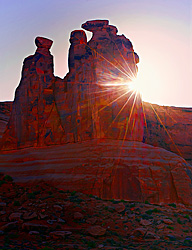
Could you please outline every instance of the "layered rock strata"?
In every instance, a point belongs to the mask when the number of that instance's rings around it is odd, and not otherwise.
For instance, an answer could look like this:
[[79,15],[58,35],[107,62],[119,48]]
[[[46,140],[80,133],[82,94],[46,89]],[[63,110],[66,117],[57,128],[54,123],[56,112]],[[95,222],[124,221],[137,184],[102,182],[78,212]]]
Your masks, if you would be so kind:
[[116,140],[96,139],[88,141],[41,148],[36,149],[34,148],[18,150],[11,152],[5,152],[0,155],[0,167],[2,172],[12,176],[17,183],[33,185],[39,181],[44,180],[64,190],[77,191],[83,192],[89,194],[93,194],[106,199],[121,199],[137,201],[148,201],[152,203],[182,203],[192,205],[192,191],[191,187],[192,175],[192,167],[183,159],[177,155],[160,148],[155,147],[139,142],[132,142]]
[[[147,103],[143,101],[143,108],[146,121],[144,124],[144,133],[143,142],[155,146],[162,148],[180,155],[191,164],[192,162],[192,137],[191,139],[192,132],[190,132],[192,129],[192,108],[171,107],[152,104]],[[7,124],[10,117],[12,102],[7,102],[3,103],[0,103],[0,122],[1,126],[0,135],[2,136],[5,130]]]

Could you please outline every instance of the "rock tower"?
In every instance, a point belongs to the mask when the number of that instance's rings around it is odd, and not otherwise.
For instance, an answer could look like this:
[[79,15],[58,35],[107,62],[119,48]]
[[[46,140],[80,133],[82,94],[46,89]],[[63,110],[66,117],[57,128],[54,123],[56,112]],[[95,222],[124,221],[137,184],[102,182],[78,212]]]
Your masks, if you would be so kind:
[[16,91],[11,116],[6,130],[3,136],[3,149],[11,149],[35,146],[39,147],[47,145],[68,143],[88,140],[94,138],[100,139],[107,138],[120,140],[143,141],[143,119],[142,104],[140,96],[130,89],[129,84],[136,76],[139,59],[138,55],[134,52],[132,44],[124,35],[117,35],[117,28],[109,24],[109,20],[93,20],[82,24],[82,28],[93,33],[91,40],[87,42],[86,32],[82,30],[73,30],[70,37],[70,45],[68,61],[69,65],[69,71],[63,80],[54,76],[53,67],[53,57],[49,51],[53,42],[48,38],[38,37],[34,40],[37,47],[35,54],[26,58],[23,65],[21,81]]

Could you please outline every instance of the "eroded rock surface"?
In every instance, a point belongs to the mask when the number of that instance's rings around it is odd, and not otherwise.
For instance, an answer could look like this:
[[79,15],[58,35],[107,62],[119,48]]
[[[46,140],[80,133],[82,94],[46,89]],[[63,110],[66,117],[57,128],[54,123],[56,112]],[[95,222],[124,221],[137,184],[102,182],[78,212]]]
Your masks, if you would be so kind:
[[6,128],[6,126],[9,120],[11,112],[12,106],[12,102],[0,102],[0,143],[1,145],[2,136]]
[[10,149],[34,146],[39,146],[53,144],[60,135],[61,130],[58,124],[59,116],[55,106],[53,91],[53,87],[55,80],[53,73],[53,56],[51,55],[49,50],[52,44],[51,40],[37,36],[35,42],[38,47],[35,54],[26,58],[23,64],[22,77],[19,85],[16,91],[11,116],[5,132],[3,136],[3,149]]
[[151,145],[164,148],[169,151],[171,151],[181,156],[187,160],[191,165],[192,161],[192,108],[171,107],[167,106],[161,106],[144,102],[143,104],[145,117],[146,117],[146,122],[144,132],[144,142]]
[[3,149],[14,149],[34,146],[39,147],[46,145],[59,144],[88,140],[94,138],[103,138],[120,139],[142,141],[143,137],[143,115],[140,95],[136,96],[130,88],[128,84],[137,74],[137,67],[136,65],[139,61],[139,57],[134,51],[131,42],[123,35],[117,35],[117,28],[108,24],[108,20],[96,20],[86,22],[82,27],[93,32],[93,38],[88,42],[84,30],[76,30],[71,33],[70,40],[71,45],[69,51],[69,72],[63,80],[53,75],[53,58],[49,50],[52,44],[52,40],[38,36],[35,41],[37,49],[35,54],[26,58],[24,62],[21,81],[16,91],[11,117],[3,137]]
[[8,175],[12,175],[17,183],[27,184],[31,183],[33,185],[40,180],[45,180],[64,190],[77,191],[83,192],[89,194],[93,194],[106,199],[121,199],[139,201],[149,201],[153,203],[177,203],[192,204],[192,191],[191,186],[192,168],[186,161],[174,153],[139,142],[133,142],[113,140],[100,140],[95,139],[79,143],[71,143],[60,146],[53,146],[35,149],[27,149],[17,150],[11,153],[4,153],[0,155],[0,165],[1,171]]

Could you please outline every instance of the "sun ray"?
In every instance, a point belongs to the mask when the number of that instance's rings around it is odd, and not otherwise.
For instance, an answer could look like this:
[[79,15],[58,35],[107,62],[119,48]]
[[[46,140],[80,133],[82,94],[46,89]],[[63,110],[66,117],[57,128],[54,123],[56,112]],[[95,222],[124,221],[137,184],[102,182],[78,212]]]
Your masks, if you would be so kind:
[[157,113],[155,109],[151,103],[150,104],[150,105],[157,117],[159,121],[163,127],[167,134],[171,140],[175,148],[181,157],[183,158],[182,154],[181,153],[173,140],[170,134],[163,123],[161,119]]
[[[125,134],[123,140],[123,144],[125,140],[127,134],[128,128],[130,121],[133,111],[135,105],[136,97],[137,99],[137,95],[135,92],[134,100],[132,105],[131,110],[128,121],[127,121]],[[133,127],[132,128],[133,130]]]
[[135,93],[132,93],[122,107],[118,113],[109,126],[105,132],[109,129],[117,118],[120,114],[129,101],[133,95]]
[[159,106],[171,119],[173,121],[176,123],[178,122],[168,113],[166,109],[163,108],[165,107]]
[[[89,98],[89,100],[94,100],[98,98],[104,97],[109,95],[109,91],[110,92],[112,91],[109,89],[105,91],[95,92],[89,93],[92,94],[92,95],[96,93],[101,93],[106,92],[102,95],[94,96]],[[121,95],[113,101],[106,105],[105,107],[109,106],[111,104],[117,100],[122,96],[124,96],[124,95],[129,93],[131,91],[127,91],[127,92]],[[120,88],[118,92],[125,92],[125,89],[123,89],[123,85],[121,90]],[[119,87],[121,87],[120,85]]]
[[146,126],[147,134],[148,132],[147,121],[145,111],[144,105],[142,100],[141,99],[142,111],[143,109],[144,123],[145,128]]
[[113,63],[111,62],[107,59],[101,54],[93,48],[89,46],[89,45],[85,43],[87,47],[91,49],[92,50],[102,58],[110,64],[115,68],[117,69],[123,74],[131,80],[132,80],[127,73],[124,72],[120,69]]
[[134,73],[132,71],[127,62],[123,56],[119,48],[115,42],[116,41],[112,41],[116,44],[115,45],[117,48],[120,54],[127,66],[131,73],[133,78],[135,77]]

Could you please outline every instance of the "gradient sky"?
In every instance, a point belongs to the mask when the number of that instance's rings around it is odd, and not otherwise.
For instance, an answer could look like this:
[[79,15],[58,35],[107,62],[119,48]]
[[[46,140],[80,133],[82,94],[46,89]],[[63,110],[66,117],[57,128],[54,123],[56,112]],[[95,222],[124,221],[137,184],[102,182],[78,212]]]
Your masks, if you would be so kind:
[[[51,52],[54,57],[54,72],[56,76],[64,77],[68,71],[68,64],[67,66],[69,43],[69,37],[72,30],[76,29],[80,29],[82,23],[88,20],[99,19],[108,19],[112,25],[115,25],[119,30],[118,34],[123,34],[130,39],[133,44],[135,52],[137,52],[140,58],[138,80],[143,96],[143,100],[162,105],[179,106],[192,107],[192,72],[191,68],[192,54],[192,48],[191,44],[192,38],[192,21],[191,0],[80,0],[0,0],[0,22],[1,26],[0,55],[0,101],[13,100],[14,96],[14,92],[20,81],[22,65],[24,58],[35,53],[36,47],[34,43],[35,36],[43,36],[51,39],[54,41]],[[87,32],[89,39],[92,33]]]

